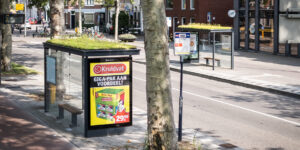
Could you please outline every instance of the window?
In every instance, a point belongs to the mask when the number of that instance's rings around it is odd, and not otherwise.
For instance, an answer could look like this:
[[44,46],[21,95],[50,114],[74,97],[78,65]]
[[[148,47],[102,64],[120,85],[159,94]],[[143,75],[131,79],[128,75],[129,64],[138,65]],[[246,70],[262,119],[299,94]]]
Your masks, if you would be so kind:
[[173,0],[166,0],[166,9],[173,9]]
[[182,10],[185,10],[186,8],[186,0],[181,0],[181,6]]
[[94,6],[94,0],[85,0],[85,6]]
[[196,0],[190,0],[190,8],[191,10],[195,10],[195,6],[194,1]]
[[68,6],[69,0],[64,0],[65,7],[66,6]]
[[193,18],[190,18],[190,23],[195,23],[195,18],[191,17]]
[[182,17],[181,20],[182,25],[185,25],[186,23],[186,18],[184,17]]
[[84,13],[84,24],[94,24],[94,14],[86,13]]

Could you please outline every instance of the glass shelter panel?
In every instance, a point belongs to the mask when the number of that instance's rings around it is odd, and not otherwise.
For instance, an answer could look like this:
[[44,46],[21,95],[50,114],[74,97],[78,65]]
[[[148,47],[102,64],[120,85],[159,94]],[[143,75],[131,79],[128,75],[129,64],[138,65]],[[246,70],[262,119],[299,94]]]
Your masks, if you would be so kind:
[[227,68],[231,68],[232,66],[231,62],[232,54],[232,36],[231,32],[227,33],[222,33],[216,32],[218,33],[215,33],[216,38],[215,47],[215,66],[218,67]]
[[[59,115],[59,109],[58,104],[68,104],[77,108],[83,110],[82,89],[82,57],[80,56],[71,54],[67,52],[53,50],[52,49],[47,50],[46,61],[47,72],[46,73],[46,101],[48,109],[49,114],[56,119]],[[72,118],[72,114],[67,111],[64,111],[64,118],[60,120],[60,123],[67,128],[70,127],[70,123]],[[77,120],[78,128],[74,129],[83,132],[84,124],[84,118],[83,113],[77,116]]]
[[206,59],[204,58],[212,58],[212,41],[209,39],[211,39],[209,32],[198,32],[200,33],[199,36],[199,42],[200,58],[200,63],[202,64],[206,64]]

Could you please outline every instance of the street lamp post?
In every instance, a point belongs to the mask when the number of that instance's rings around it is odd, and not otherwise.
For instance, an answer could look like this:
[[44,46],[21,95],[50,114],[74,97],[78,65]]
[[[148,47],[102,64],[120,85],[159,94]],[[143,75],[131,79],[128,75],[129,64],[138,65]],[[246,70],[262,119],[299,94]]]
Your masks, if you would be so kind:
[[24,6],[24,13],[25,17],[24,28],[24,36],[25,38],[27,33],[25,32],[27,32],[26,25],[26,15],[27,11],[26,13],[27,7],[26,9],[27,5],[27,0],[25,0],[24,3],[25,3]]

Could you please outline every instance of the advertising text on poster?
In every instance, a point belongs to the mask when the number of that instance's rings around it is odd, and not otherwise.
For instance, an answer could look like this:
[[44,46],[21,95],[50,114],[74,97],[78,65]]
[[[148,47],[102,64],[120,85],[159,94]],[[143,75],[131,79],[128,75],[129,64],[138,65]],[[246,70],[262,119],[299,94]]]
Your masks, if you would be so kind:
[[120,61],[118,62],[90,62],[90,108],[90,126],[112,125],[126,123],[130,123],[131,120],[130,115],[131,110],[130,106],[130,102],[131,97],[130,92],[131,77],[130,72],[130,61]]
[[191,34],[186,32],[175,32],[174,45],[175,55],[189,55],[190,53],[190,40]]
[[191,52],[190,57],[192,59],[197,59],[199,58],[198,53],[199,55],[198,48],[198,39],[197,34],[191,34],[190,43],[190,54]]

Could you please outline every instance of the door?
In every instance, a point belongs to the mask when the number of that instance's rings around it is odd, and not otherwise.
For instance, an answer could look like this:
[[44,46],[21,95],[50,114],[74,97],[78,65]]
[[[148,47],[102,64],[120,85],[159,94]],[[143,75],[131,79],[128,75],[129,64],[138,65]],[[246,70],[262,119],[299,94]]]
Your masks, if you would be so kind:
[[74,29],[75,27],[75,15],[71,15],[71,28]]

